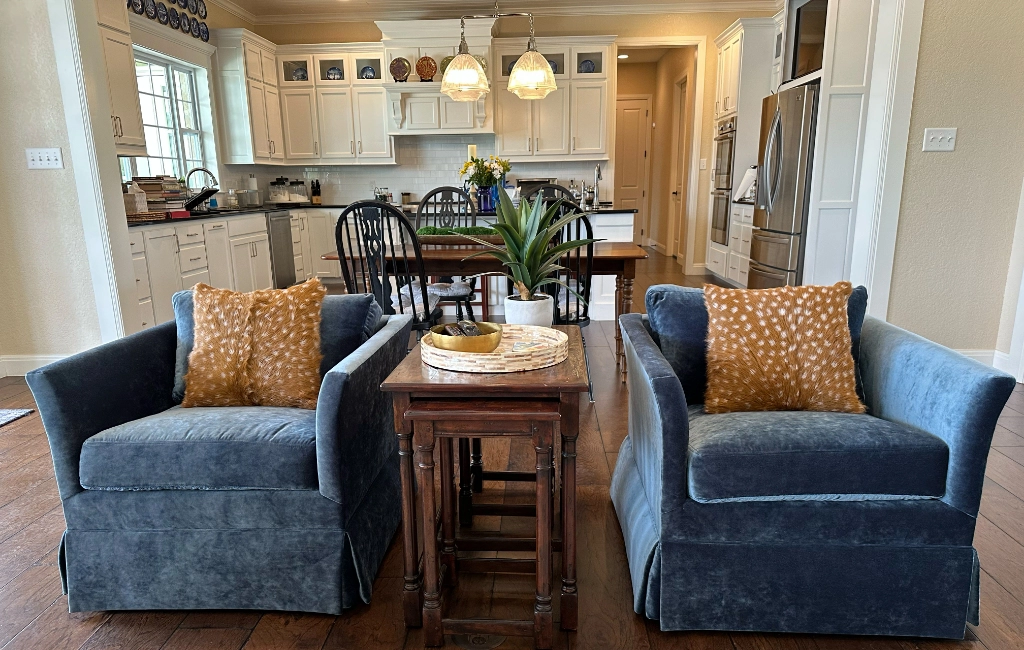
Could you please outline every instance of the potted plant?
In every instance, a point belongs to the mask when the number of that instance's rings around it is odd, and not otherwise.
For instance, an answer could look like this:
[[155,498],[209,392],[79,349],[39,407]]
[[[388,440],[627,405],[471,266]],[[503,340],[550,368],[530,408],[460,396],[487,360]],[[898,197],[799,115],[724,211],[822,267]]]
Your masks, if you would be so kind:
[[498,158],[492,155],[487,159],[472,157],[464,163],[460,171],[460,178],[462,178],[476,189],[477,209],[482,212],[489,212],[497,208],[497,188],[502,186],[505,176],[510,170],[511,166],[509,160]]
[[493,226],[505,242],[504,248],[468,235],[463,236],[489,248],[471,255],[464,259],[490,254],[507,266],[507,272],[499,273],[512,281],[514,293],[505,298],[505,321],[510,324],[552,326],[554,301],[551,295],[539,291],[543,287],[557,283],[575,295],[580,301],[584,300],[575,290],[556,277],[557,272],[565,268],[557,263],[563,255],[574,249],[601,240],[595,239],[579,239],[551,245],[564,226],[579,216],[574,212],[559,218],[560,199],[546,209],[541,195],[533,204],[524,199],[516,209],[504,188],[498,188],[499,201],[496,210],[497,219]]

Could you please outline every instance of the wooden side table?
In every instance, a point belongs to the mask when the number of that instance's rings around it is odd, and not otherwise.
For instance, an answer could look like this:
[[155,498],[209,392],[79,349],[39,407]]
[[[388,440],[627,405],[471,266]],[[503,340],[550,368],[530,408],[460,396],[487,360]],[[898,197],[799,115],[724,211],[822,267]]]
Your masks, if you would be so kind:
[[[394,393],[394,413],[399,442],[405,575],[403,605],[406,624],[411,627],[424,626],[425,645],[443,645],[445,633],[485,633],[534,636],[538,648],[550,647],[553,634],[550,578],[552,549],[561,548],[562,560],[560,603],[562,629],[575,629],[577,623],[575,483],[575,450],[579,429],[579,393],[589,390],[581,335],[578,326],[559,326],[569,337],[569,356],[563,363],[535,371],[501,374],[457,373],[423,365],[418,345],[383,383],[381,389]],[[537,550],[536,560],[475,559],[458,562],[455,533],[456,491],[454,479],[452,438],[526,435],[532,439],[537,456],[536,536],[532,539],[492,539],[487,550]],[[459,568],[487,571],[537,572],[537,586],[533,621],[444,619],[444,587],[456,585]],[[552,457],[556,426],[561,442],[561,540],[551,540],[551,511]],[[441,550],[437,548],[433,450],[440,443],[441,487]],[[416,497],[421,501],[422,522],[416,523]],[[418,542],[423,544],[422,572]]]

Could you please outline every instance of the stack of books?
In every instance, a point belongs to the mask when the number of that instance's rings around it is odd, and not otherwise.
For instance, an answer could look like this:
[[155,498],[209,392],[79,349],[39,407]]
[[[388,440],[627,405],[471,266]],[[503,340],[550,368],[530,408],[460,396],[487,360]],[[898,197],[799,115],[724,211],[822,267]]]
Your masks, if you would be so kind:
[[159,212],[172,213],[184,211],[186,197],[186,193],[179,180],[171,176],[157,176],[147,177],[137,176],[132,178],[146,194],[148,212]]

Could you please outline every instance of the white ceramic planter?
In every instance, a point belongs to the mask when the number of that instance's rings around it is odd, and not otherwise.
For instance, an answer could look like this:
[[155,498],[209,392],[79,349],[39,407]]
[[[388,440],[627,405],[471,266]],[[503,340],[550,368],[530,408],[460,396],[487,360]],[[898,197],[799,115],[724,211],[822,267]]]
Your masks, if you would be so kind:
[[504,301],[505,317],[505,322],[509,324],[551,327],[553,320],[553,299],[549,295],[539,294],[543,299],[527,301],[506,297]]

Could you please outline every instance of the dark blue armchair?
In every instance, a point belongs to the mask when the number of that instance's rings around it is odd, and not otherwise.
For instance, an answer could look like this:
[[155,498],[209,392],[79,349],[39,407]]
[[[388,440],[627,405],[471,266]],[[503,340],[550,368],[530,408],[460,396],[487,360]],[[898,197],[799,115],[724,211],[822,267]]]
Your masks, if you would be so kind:
[[[322,310],[323,381],[316,410],[266,407],[180,408],[174,395],[176,358],[186,358],[172,321],[33,371],[26,377],[36,399],[51,449],[67,527],[60,547],[59,564],[71,611],[139,609],[259,609],[335,613],[361,602],[369,602],[372,583],[400,520],[400,488],[391,398],[378,387],[406,354],[411,326],[410,316],[382,317],[371,296],[326,296]],[[190,332],[191,296],[184,291],[174,297],[179,322]],[[188,314],[179,313],[180,298],[187,298]]]
[[963,638],[967,621],[977,623],[978,561],[972,545],[989,447],[997,419],[1014,386],[1013,378],[880,320],[862,317],[866,294],[860,288],[850,300],[850,322],[866,415],[795,412],[705,414],[702,407],[706,368],[703,356],[708,321],[701,290],[663,285],[652,287],[646,297],[648,315],[631,314],[620,317],[629,375],[629,433],[620,450],[610,490],[626,543],[636,611],[660,622],[661,630],[713,630],[886,635]]

